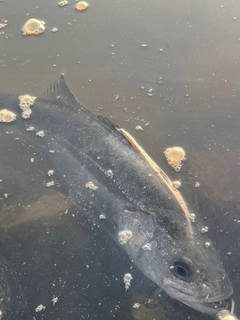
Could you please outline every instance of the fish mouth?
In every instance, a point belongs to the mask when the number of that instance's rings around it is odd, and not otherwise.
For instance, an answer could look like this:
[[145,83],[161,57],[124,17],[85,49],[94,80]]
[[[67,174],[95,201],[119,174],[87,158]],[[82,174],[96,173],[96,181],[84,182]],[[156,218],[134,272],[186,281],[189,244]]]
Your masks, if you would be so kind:
[[232,303],[232,299],[231,298],[227,298],[229,299],[221,300],[222,301],[208,302],[206,304],[206,306],[215,310],[228,309],[228,311],[231,307]]
[[198,301],[196,300],[191,302],[186,300],[178,300],[190,307],[203,313],[209,314],[210,315],[214,315],[221,310],[230,310],[231,306],[231,298],[229,298],[224,300],[208,303],[210,302],[204,302]]
[[229,309],[231,306],[231,297],[233,293],[233,292],[232,288],[229,288],[224,294],[220,294],[212,297],[209,297],[201,295],[198,296],[192,292],[186,292],[186,291],[171,285],[167,285],[164,289],[170,296],[176,299],[194,309],[207,314],[216,314],[216,312],[222,309]]

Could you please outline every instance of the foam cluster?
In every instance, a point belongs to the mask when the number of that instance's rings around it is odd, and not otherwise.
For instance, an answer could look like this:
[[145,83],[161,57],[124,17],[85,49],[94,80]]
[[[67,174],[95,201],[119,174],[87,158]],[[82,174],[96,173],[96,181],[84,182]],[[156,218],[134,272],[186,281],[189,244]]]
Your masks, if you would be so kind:
[[180,147],[175,146],[173,147],[167,148],[164,152],[166,159],[168,163],[176,172],[180,171],[180,170],[182,166],[182,161],[184,161],[186,160],[185,155],[185,151]]
[[2,109],[1,111],[0,109],[0,122],[3,122],[8,123],[14,121],[16,118],[16,114],[6,109]]
[[121,245],[122,243],[122,245],[127,243],[128,241],[132,236],[132,231],[130,230],[122,230],[124,231],[120,231],[118,234],[118,240]]
[[32,112],[32,110],[30,108],[34,103],[36,99],[37,98],[29,95],[22,95],[18,97],[20,102],[19,101],[19,105],[23,112],[22,115],[23,120],[24,119],[29,119]]
[[24,35],[37,35],[43,33],[45,30],[45,22],[43,21],[38,20],[33,18],[34,19],[29,19],[24,25],[22,29]]

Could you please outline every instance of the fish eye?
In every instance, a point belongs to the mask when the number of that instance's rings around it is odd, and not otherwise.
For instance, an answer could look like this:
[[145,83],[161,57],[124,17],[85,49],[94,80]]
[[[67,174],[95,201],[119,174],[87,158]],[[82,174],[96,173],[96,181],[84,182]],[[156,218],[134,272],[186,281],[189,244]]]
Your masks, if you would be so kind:
[[171,268],[173,275],[181,280],[188,282],[191,280],[192,273],[192,269],[191,265],[188,261],[178,260],[173,263],[173,268]]

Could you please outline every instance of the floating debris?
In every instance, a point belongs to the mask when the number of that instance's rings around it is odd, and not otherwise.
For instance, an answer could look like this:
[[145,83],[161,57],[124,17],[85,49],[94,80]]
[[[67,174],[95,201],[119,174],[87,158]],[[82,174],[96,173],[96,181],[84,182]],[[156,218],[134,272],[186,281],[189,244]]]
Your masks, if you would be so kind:
[[55,183],[53,179],[52,181],[51,181],[47,183],[46,182],[46,187],[49,187],[54,186]]
[[182,185],[180,180],[176,180],[172,182],[173,186],[177,189],[181,187],[181,185]]
[[30,158],[30,162],[33,163],[34,163],[35,159],[34,158]]
[[185,156],[185,152],[183,149],[183,148],[175,146],[176,147],[171,147],[166,149],[164,152],[166,158],[168,163],[176,172],[180,171],[180,170],[182,166],[182,161],[184,161],[186,160]]
[[16,114],[6,109],[2,109],[1,111],[0,109],[0,122],[9,123],[15,120],[16,120]]
[[148,89],[149,94],[150,93],[153,92],[153,89],[149,88],[151,89]]
[[151,251],[151,245],[152,244],[148,243],[144,245],[143,244],[142,249],[145,251]]
[[104,214],[100,214],[99,217],[100,220],[105,219],[106,219],[106,216]]
[[5,23],[1,24],[0,25],[0,29],[4,28],[8,25],[7,24],[3,24]]
[[210,242],[206,242],[205,245],[206,248],[209,248],[211,246]]
[[58,297],[53,297],[53,299],[51,300],[54,306],[57,302],[58,300]]
[[64,6],[68,5],[68,1],[61,1],[57,4],[61,7],[65,7]]
[[27,126],[26,131],[30,131],[31,132],[35,130],[36,129],[32,126],[29,127],[28,128]]
[[129,273],[128,273],[124,275],[123,281],[125,285],[125,290],[127,291],[129,289],[131,282],[131,281],[133,278],[131,274]]
[[134,128],[139,131],[139,130],[143,131],[143,128],[139,125]]
[[45,132],[42,130],[40,131],[39,131],[35,134],[40,137],[44,137],[45,136]]
[[127,243],[128,241],[132,236],[132,231],[130,230],[122,230],[124,231],[120,231],[118,234],[118,240],[121,245],[122,243],[122,245]]
[[53,175],[54,174],[54,170],[49,170],[47,173],[47,174],[49,177]]
[[85,187],[93,190],[97,190],[98,189],[98,185],[97,187],[93,182],[89,181],[89,182],[85,184]]
[[43,33],[45,30],[45,23],[46,22],[35,19],[29,19],[25,24],[22,29],[24,35],[37,35]]
[[75,6],[75,8],[79,11],[83,11],[87,9],[88,5],[88,3],[84,1],[82,1],[78,2]]
[[196,215],[193,213],[191,213],[190,216],[191,221],[194,222],[195,222]]
[[113,174],[112,170],[108,170],[104,173],[106,173],[107,177],[112,178],[113,176]]
[[145,48],[147,47],[147,44],[142,44],[141,46]]
[[58,31],[58,28],[52,28],[51,32],[55,33],[56,32]]
[[207,233],[208,231],[208,227],[206,226],[201,228],[201,233]]
[[200,187],[200,183],[198,182],[196,182],[195,185],[196,188]]
[[46,307],[47,306],[43,306],[41,303],[36,309],[35,307],[35,311],[38,312],[39,312],[45,309]]
[[132,307],[134,309],[138,309],[136,310],[140,309],[140,303],[134,303]]

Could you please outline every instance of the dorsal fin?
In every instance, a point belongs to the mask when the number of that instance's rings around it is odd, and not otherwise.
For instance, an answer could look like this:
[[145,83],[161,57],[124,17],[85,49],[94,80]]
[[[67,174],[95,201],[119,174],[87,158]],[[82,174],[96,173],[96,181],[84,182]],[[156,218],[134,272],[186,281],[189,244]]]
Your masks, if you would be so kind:
[[65,81],[64,76],[62,73],[61,75],[58,80],[57,80],[52,84],[45,90],[42,92],[38,98],[54,101],[60,101],[72,108],[76,112],[80,107],[81,109],[81,105],[77,99],[72,93],[68,87]]

